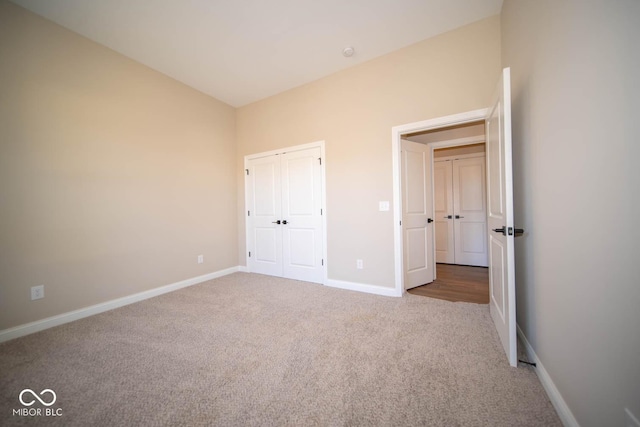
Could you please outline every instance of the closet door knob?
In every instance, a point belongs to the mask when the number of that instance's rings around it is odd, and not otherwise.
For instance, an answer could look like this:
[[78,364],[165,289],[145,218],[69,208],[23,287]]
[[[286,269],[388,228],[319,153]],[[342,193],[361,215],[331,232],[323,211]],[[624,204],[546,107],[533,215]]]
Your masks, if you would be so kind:
[[452,219],[452,215],[446,215],[448,216],[442,217],[445,219]]
[[465,216],[455,215],[455,219],[459,219],[464,218],[464,217]]
[[277,224],[281,224],[281,222],[282,221],[278,220],[271,223]]
[[282,224],[286,225],[288,223],[287,220],[283,220],[282,223]]

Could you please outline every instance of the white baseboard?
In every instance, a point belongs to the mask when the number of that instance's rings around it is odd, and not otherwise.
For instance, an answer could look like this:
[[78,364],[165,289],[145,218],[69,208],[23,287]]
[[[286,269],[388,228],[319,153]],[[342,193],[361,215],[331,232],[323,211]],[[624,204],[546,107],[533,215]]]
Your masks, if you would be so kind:
[[105,302],[47,318],[11,328],[0,331],[0,343],[77,320],[127,305],[197,284],[234,273],[242,270],[242,267],[238,266],[184,280],[149,290]]
[[402,295],[398,293],[395,288],[384,287],[380,286],[343,281],[331,279],[326,279],[324,284],[327,286],[343,289],[386,296],[401,297]]
[[517,332],[519,337],[524,345],[527,356],[530,362],[536,363],[535,371],[549,398],[556,410],[562,422],[565,427],[579,427],[578,423],[553,381],[544,367],[521,329],[519,325],[517,325]]

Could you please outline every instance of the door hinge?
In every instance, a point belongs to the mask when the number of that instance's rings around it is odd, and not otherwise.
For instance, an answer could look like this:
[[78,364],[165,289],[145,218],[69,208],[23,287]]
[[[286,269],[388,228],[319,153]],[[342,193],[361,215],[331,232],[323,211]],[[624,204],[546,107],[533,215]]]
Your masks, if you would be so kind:
[[245,169],[246,170],[246,174],[248,177],[249,173],[249,169]]
[[402,226],[402,221],[399,221],[399,225]]
[[251,257],[251,253],[249,250],[248,255],[250,257]]
[[318,158],[320,166],[321,164],[322,166],[322,159],[320,158]]
[[248,212],[248,216],[250,216],[250,211],[246,211]]
[[322,267],[324,265],[324,261],[322,258],[321,263]]
[[320,211],[320,215],[323,215],[323,210],[321,207]]

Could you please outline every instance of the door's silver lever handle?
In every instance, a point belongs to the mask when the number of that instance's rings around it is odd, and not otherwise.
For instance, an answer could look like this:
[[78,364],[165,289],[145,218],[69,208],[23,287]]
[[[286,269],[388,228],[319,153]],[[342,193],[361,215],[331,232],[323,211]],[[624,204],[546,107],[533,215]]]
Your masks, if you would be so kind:
[[507,231],[504,225],[500,228],[494,229],[491,230],[497,233],[500,233],[506,236],[507,235]]

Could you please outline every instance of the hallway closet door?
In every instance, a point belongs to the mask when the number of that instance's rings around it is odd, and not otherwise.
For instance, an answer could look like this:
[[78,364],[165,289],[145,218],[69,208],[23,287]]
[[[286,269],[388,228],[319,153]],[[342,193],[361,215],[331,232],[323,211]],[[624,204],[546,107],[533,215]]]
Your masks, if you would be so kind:
[[453,186],[452,165],[452,161],[436,161],[434,164],[434,193],[435,227],[435,242],[436,262],[440,263],[455,264],[454,236],[453,205]]
[[322,210],[321,149],[318,147],[267,156],[250,160],[248,165],[247,174],[248,267],[251,272],[289,278],[323,284],[324,274],[322,254],[323,235]]
[[434,181],[436,212],[436,261],[442,263],[481,266],[488,266],[487,248],[486,201],[485,170],[485,156],[443,160],[434,162]]
[[454,210],[455,263],[460,264],[486,267],[488,265],[487,250],[486,194],[485,181],[485,157],[479,157],[463,159],[457,159],[453,161],[453,188]]

